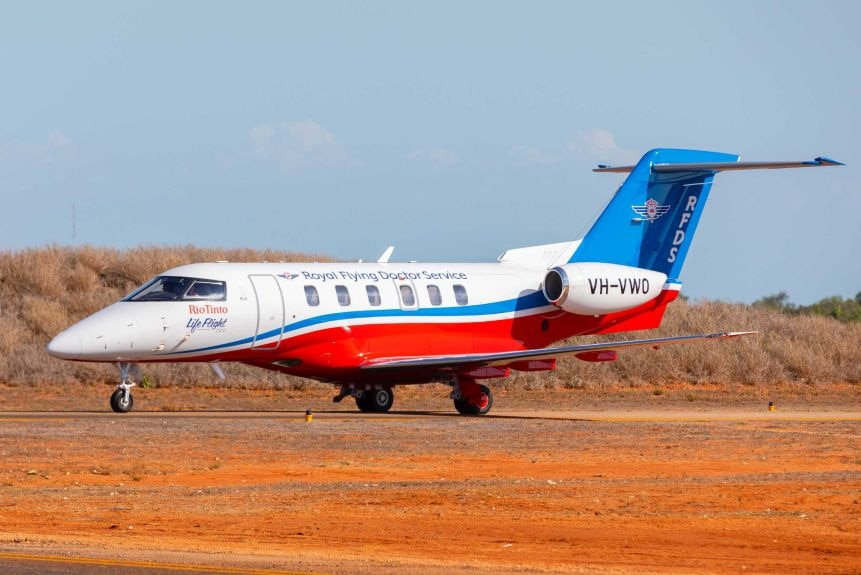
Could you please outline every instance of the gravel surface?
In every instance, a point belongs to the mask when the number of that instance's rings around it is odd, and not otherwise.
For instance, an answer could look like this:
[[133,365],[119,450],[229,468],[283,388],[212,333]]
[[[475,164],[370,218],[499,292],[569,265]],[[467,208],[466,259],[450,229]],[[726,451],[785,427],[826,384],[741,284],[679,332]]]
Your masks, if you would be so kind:
[[861,571],[861,410],[847,409],[844,400],[815,410],[784,410],[764,415],[762,409],[701,407],[684,411],[682,402],[662,410],[653,407],[596,411],[560,411],[560,401],[551,397],[531,411],[495,410],[496,417],[472,418],[449,416],[449,412],[395,413],[376,418],[343,411],[320,413],[308,424],[302,412],[258,413],[13,413],[0,413],[0,545],[5,551],[167,561],[179,555],[191,564],[340,573],[545,572],[848,573]]

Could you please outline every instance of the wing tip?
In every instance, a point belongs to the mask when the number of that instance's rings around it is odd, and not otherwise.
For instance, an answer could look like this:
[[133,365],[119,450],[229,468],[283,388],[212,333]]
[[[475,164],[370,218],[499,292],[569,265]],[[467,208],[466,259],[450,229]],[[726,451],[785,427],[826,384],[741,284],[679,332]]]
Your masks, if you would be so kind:
[[824,156],[819,156],[812,161],[817,165],[826,166],[845,166],[846,164]]
[[717,337],[730,339],[729,338],[745,337],[743,336],[755,335],[760,332],[755,330],[753,331],[745,331],[727,332],[719,334],[716,334]]

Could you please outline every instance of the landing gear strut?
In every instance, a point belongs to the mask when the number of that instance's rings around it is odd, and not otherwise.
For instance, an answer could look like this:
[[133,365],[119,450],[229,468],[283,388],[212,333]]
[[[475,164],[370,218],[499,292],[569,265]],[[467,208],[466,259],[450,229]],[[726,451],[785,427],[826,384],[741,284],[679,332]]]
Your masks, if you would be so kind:
[[493,402],[493,398],[491,390],[486,386],[477,384],[475,379],[467,376],[457,375],[454,379],[454,389],[451,394],[456,410],[463,415],[483,415],[487,413],[491,410]]
[[136,385],[130,378],[129,372],[137,368],[136,364],[124,363],[118,364],[121,377],[121,381],[110,397],[110,405],[113,411],[117,413],[127,413],[132,409],[134,402],[130,389]]

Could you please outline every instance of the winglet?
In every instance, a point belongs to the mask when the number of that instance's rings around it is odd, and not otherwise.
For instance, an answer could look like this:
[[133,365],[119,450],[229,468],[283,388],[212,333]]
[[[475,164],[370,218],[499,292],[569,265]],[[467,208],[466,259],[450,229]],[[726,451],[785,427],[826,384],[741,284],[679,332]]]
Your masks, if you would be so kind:
[[378,259],[376,263],[388,263],[391,256],[394,250],[394,246],[389,246]]
[[713,334],[710,337],[714,338],[725,339],[740,337],[751,335],[755,335],[759,333],[758,331],[741,331],[737,332],[727,332],[723,333]]
[[833,165],[842,166],[847,164],[822,156],[821,156],[814,159],[814,161],[817,165],[821,165],[826,166]]

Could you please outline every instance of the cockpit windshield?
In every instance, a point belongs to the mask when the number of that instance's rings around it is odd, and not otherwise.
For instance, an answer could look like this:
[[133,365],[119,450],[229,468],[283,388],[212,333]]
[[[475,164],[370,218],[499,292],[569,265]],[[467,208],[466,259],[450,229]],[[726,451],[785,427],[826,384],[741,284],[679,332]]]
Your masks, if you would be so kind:
[[145,284],[126,297],[123,301],[224,301],[226,297],[226,284],[222,281],[174,276],[158,276]]

